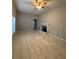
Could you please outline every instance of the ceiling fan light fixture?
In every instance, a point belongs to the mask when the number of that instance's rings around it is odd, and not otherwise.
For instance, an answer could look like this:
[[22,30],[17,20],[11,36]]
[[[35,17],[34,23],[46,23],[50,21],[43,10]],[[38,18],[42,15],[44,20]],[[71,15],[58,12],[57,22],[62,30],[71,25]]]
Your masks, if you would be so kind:
[[37,6],[37,9],[41,9],[41,6]]
[[35,0],[35,2],[32,2],[32,5],[30,5],[37,9],[39,9],[43,8],[44,9],[47,5],[47,3],[48,5],[47,0]]

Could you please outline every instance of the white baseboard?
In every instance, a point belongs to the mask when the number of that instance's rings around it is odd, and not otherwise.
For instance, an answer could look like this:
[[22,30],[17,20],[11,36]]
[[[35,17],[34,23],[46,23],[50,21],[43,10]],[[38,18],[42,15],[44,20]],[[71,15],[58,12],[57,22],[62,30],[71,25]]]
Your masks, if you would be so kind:
[[52,34],[53,33],[47,33],[49,32],[46,33],[40,30],[38,31],[44,34],[48,34],[49,36],[57,38],[65,42],[66,42],[66,40],[62,38]]
[[65,42],[66,42],[66,40],[62,38],[57,36],[50,33],[49,34],[50,36],[55,37]]

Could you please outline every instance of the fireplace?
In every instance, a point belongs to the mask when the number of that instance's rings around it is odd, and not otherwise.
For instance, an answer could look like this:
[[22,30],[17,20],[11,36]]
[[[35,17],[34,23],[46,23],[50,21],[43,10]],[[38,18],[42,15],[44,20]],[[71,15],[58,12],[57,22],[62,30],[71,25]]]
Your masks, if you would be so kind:
[[40,30],[44,32],[48,32],[48,23],[42,23],[40,27]]
[[42,26],[42,30],[43,32],[47,32],[47,26],[43,25]]

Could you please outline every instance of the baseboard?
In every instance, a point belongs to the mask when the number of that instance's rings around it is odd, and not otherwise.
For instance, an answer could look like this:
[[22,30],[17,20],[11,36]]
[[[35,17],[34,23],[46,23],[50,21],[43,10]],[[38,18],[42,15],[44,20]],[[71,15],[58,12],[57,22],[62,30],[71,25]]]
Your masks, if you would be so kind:
[[53,33],[47,33],[49,32],[46,33],[40,30],[38,31],[41,32],[43,34],[47,34],[52,37],[58,38],[58,39],[63,41],[66,42],[66,40],[62,38],[52,34]]
[[65,42],[66,42],[66,40],[62,38],[57,36],[50,33],[48,33],[50,36],[55,37]]
[[36,30],[32,29],[29,29],[25,30],[19,30],[15,32],[23,32],[34,31],[38,31],[38,29]]

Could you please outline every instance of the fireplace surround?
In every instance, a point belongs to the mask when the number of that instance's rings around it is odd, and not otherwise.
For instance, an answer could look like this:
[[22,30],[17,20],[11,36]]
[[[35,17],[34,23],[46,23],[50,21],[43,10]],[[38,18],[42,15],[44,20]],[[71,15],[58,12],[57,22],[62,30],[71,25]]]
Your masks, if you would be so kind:
[[48,23],[42,23],[40,26],[40,30],[44,32],[48,32]]

